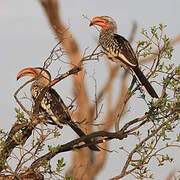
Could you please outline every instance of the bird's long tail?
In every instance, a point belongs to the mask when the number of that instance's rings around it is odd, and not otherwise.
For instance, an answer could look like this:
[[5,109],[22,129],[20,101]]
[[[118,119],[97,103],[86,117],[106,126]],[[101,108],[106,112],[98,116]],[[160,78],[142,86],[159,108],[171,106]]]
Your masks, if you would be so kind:
[[[67,123],[80,137],[85,136],[87,135],[75,124],[72,120],[68,121]],[[87,146],[92,150],[95,151],[100,151],[98,147],[97,146],[92,144],[93,143],[91,140],[85,140],[85,143],[90,144],[92,145]]]
[[138,79],[141,83],[146,89],[151,96],[155,98],[158,98],[158,96],[154,89],[146,78],[142,72],[139,68],[138,66],[133,68],[132,68],[136,75]]

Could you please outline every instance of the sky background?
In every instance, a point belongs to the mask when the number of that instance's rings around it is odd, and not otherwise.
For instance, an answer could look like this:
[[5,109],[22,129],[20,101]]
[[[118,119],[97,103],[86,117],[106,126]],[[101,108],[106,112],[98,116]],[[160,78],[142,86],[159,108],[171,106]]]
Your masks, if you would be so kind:
[[[50,28],[42,8],[37,0],[4,0],[0,0],[0,51],[1,63],[0,67],[1,89],[0,98],[1,124],[1,128],[8,130],[14,122],[15,118],[15,114],[14,109],[16,105],[13,95],[16,90],[22,82],[16,82],[16,76],[19,70],[28,66],[42,66],[44,61],[48,56],[51,50],[57,42]],[[93,49],[96,45],[98,34],[93,28],[89,28],[87,20],[82,17],[86,15],[90,18],[99,15],[108,15],[112,17],[116,20],[118,27],[118,33],[128,38],[132,27],[132,23],[136,20],[138,27],[135,39],[136,43],[140,37],[140,32],[142,27],[148,28],[159,23],[163,23],[167,25],[166,33],[172,38],[180,33],[180,23],[179,19],[180,15],[180,1],[178,0],[171,1],[157,0],[146,1],[142,0],[135,0],[137,1],[128,0],[124,1],[120,0],[90,0],[80,0],[76,1],[72,0],[60,0],[60,10],[64,23],[70,28],[80,47],[82,54],[87,46]],[[103,171],[98,177],[97,179],[104,179],[118,174],[119,170],[115,153],[107,162],[108,162]],[[155,179],[164,179],[169,171],[172,167],[180,168],[180,158],[174,164],[169,165],[164,169],[158,169],[158,173]],[[71,84],[65,80],[62,88],[60,84],[65,100],[67,96],[71,96]],[[179,64],[180,52],[180,45],[176,45],[174,53],[173,60],[175,64]],[[92,69],[88,70],[91,74],[93,69],[100,68],[100,64],[92,64]],[[105,72],[102,68],[97,74],[97,76]],[[54,67],[54,74],[57,72],[60,67]],[[109,168],[113,161],[114,166],[109,172]],[[100,86],[105,81],[102,80],[99,85]],[[176,151],[175,153],[179,153],[178,156],[180,156],[180,152]],[[134,48],[137,44],[133,44]],[[107,76],[103,76],[104,79]]]

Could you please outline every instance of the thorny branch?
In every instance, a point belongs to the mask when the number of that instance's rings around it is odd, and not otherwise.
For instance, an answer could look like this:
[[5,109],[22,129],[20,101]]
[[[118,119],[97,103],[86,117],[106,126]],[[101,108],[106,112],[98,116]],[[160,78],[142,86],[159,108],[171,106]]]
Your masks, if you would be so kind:
[[[24,144],[26,141],[31,135],[33,130],[40,122],[40,120],[38,116],[39,112],[40,103],[45,94],[48,90],[50,88],[60,81],[67,77],[71,75],[76,74],[81,71],[82,67],[84,61],[88,61],[92,59],[93,58],[98,60],[99,57],[98,56],[102,53],[95,53],[96,48],[90,55],[84,56],[82,60],[80,61],[78,65],[75,66],[68,71],[57,77],[53,80],[52,80],[48,86],[49,87],[44,88],[39,96],[36,100],[35,104],[33,108],[33,114],[32,112],[27,110],[18,98],[17,96],[20,91],[28,84],[35,80],[34,78],[26,82],[18,88],[16,92],[14,94],[15,99],[24,112],[26,112],[30,119],[31,119],[25,127],[17,121],[16,121],[14,125],[11,129],[9,133],[8,137],[5,142],[5,147],[1,152],[1,157],[3,157],[3,159],[0,164],[0,171],[2,171],[6,160],[9,156],[14,148],[20,144]],[[22,130],[22,135],[21,142],[17,142],[15,139],[15,135]],[[53,48],[53,49],[50,56],[53,56],[55,49],[59,43]],[[48,63],[48,67],[51,63]]]
[[137,168],[139,167],[137,166],[136,168],[132,168],[132,169],[127,171],[127,167],[128,168],[134,154],[135,152],[136,154],[137,149],[140,147],[147,141],[155,135],[165,126],[166,126],[167,123],[175,120],[178,116],[179,115],[175,112],[173,116],[170,116],[168,120],[161,124],[158,128],[145,138],[138,144],[136,146],[129,154],[126,162],[125,163],[125,164],[122,170],[120,175],[118,176],[113,177],[112,180],[116,180],[121,178],[125,176],[126,175],[130,174],[132,172]]
[[[139,127],[143,125],[145,123],[140,123],[140,124],[138,123],[142,121],[146,122],[148,117],[148,115],[143,116],[143,117],[132,120],[125,124],[118,132],[114,132],[98,131],[85,136],[79,138],[71,141],[63,145],[59,145],[58,150],[54,152],[49,152],[36,160],[37,161],[33,162],[31,166],[27,171],[29,171],[33,170],[41,165],[43,161],[52,159],[54,156],[62,152],[70,151],[76,149],[80,149],[84,147],[86,147],[92,144],[88,144],[78,145],[81,143],[85,141],[86,140],[92,140],[93,144],[98,144],[103,143],[107,141],[109,141],[113,139],[117,139],[121,140],[125,138],[127,138],[128,134],[127,132],[131,132],[133,130],[129,129],[129,128],[135,124],[137,123],[140,125],[138,125]],[[133,127],[132,129],[134,129]],[[128,129],[130,130],[127,130]]]

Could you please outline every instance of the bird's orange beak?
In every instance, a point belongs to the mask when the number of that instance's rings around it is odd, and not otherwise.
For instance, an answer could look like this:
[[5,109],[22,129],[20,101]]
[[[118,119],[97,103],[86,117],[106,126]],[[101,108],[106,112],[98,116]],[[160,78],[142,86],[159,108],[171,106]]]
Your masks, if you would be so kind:
[[98,26],[102,27],[106,27],[107,26],[107,22],[104,18],[100,17],[96,16],[98,17],[94,17],[91,21],[89,25],[90,26],[98,25]]
[[20,71],[19,72],[17,76],[17,80],[18,80],[23,77],[26,76],[30,76],[34,78],[38,76],[37,72],[32,68],[25,68]]

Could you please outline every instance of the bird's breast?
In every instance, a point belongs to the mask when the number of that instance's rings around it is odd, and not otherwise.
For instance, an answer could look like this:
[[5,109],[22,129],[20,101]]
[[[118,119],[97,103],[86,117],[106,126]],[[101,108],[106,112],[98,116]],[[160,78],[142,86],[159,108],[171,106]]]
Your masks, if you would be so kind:
[[114,46],[115,45],[109,44],[109,46],[106,45],[108,44],[103,44],[105,45],[101,45],[102,48],[108,59],[112,60],[114,62],[120,64],[118,65],[122,65],[122,62],[116,57],[119,57],[120,53],[121,55],[120,50],[117,50],[119,49]]
[[36,99],[39,95],[41,91],[41,90],[37,85],[36,87],[35,85],[31,87],[31,94],[33,99]]

